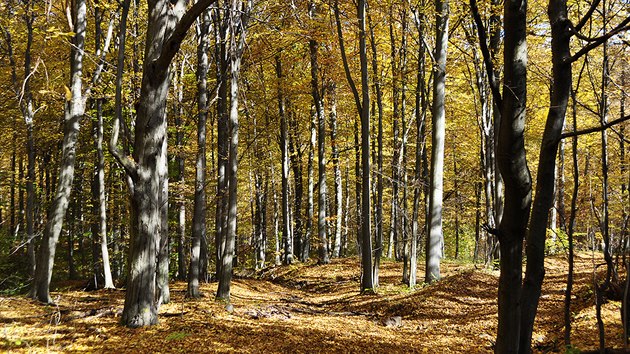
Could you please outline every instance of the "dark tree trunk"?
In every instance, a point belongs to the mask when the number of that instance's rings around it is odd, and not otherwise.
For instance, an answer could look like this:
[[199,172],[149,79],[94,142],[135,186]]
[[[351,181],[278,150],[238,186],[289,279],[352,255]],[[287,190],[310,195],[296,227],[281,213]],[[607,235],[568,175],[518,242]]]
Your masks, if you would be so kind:
[[190,262],[188,274],[188,284],[187,297],[197,298],[201,295],[199,289],[199,285],[201,273],[200,257],[202,240],[206,238],[206,196],[205,192],[206,178],[206,125],[208,113],[207,75],[208,71],[208,35],[210,23],[209,9],[201,15],[201,22],[198,26],[198,31],[199,43],[197,47],[197,104],[198,108],[197,123],[197,154],[195,166],[195,187],[194,206],[192,228],[192,238]]
[[524,143],[526,92],[526,65],[527,61],[526,40],[526,14],[527,8],[525,0],[510,0],[505,2],[504,13],[505,24],[504,57],[504,86],[501,116],[501,124],[498,138],[497,155],[498,165],[505,184],[505,200],[503,216],[499,225],[498,234],[501,252],[498,303],[499,320],[495,353],[518,353],[521,315],[522,244],[527,228],[531,203],[531,178],[527,164]]

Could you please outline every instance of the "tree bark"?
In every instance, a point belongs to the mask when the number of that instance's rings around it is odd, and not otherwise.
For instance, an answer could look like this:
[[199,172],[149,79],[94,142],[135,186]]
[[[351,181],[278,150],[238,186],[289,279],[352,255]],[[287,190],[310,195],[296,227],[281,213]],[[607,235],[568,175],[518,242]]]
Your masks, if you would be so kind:
[[428,230],[426,246],[426,261],[425,282],[430,283],[440,278],[440,261],[443,241],[442,224],[442,206],[443,184],[444,156],[445,114],[444,104],[445,100],[446,61],[448,38],[449,5],[447,0],[437,0],[436,5],[436,43],[433,88],[432,127],[433,125],[430,183],[430,188]]
[[31,296],[35,299],[48,303],[52,302],[49,292],[49,288],[57,243],[60,235],[71,192],[74,176],[76,153],[76,146],[79,130],[80,121],[83,116],[85,104],[82,85],[82,74],[83,54],[87,21],[86,0],[77,0],[72,2],[73,10],[74,36],[72,40],[70,69],[71,73],[71,81],[70,86],[71,98],[66,104],[66,109],[64,121],[64,136],[62,146],[61,164],[56,195],[50,207],[41,245],[38,254],[34,280],[32,284]]
[[199,285],[201,273],[201,268],[200,257],[202,240],[206,238],[206,195],[205,191],[206,179],[206,125],[209,107],[208,106],[207,78],[208,68],[208,38],[210,22],[210,16],[208,9],[201,16],[198,27],[197,68],[196,74],[197,84],[197,105],[198,109],[197,120],[197,153],[195,167],[195,191],[192,230],[192,238],[190,262],[188,274],[188,284],[187,297],[197,298],[201,295],[199,289]]
[[281,161],[281,177],[282,193],[281,197],[282,219],[282,237],[284,241],[284,251],[283,262],[290,265],[293,261],[293,240],[291,236],[289,214],[290,210],[289,205],[289,180],[288,182],[289,175],[288,127],[285,109],[285,102],[283,94],[284,86],[284,82],[281,59],[279,54],[275,56],[276,72],[278,83],[278,109],[280,120],[280,139]]
[[531,178],[527,164],[524,145],[525,111],[527,87],[526,80],[527,53],[526,46],[526,16],[527,8],[525,0],[508,0],[504,7],[505,30],[504,49],[504,86],[501,115],[501,121],[497,149],[497,162],[505,184],[505,199],[503,216],[499,225],[498,234],[501,252],[498,303],[499,320],[495,353],[518,353],[521,315],[521,290],[522,244],[527,228],[531,203]]

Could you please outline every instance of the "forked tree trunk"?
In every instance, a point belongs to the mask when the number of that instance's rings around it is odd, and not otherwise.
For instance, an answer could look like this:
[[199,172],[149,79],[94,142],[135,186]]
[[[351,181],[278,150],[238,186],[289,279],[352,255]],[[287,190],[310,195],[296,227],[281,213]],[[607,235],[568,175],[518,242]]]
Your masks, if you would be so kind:
[[160,172],[160,156],[164,151],[166,135],[166,100],[169,84],[169,67],[187,31],[199,15],[211,4],[214,0],[200,0],[184,15],[185,0],[170,5],[166,0],[149,1],[146,46],[143,74],[134,141],[135,146],[133,160],[121,154],[116,145],[118,124],[115,123],[110,150],[132,179],[131,221],[132,243],[125,301],[122,317],[122,324],[131,327],[147,326],[157,323],[156,269],[158,249],[160,245],[163,213],[160,203],[163,199],[160,189],[165,187],[164,174]]

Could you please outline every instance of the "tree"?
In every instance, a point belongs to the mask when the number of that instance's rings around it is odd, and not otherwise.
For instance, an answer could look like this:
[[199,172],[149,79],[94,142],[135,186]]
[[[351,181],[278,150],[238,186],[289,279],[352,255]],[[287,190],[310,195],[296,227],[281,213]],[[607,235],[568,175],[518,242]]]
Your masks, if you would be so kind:
[[445,100],[446,61],[448,38],[449,14],[449,5],[448,0],[436,0],[436,45],[434,57],[432,116],[432,125],[433,129],[430,177],[430,190],[427,228],[425,282],[432,282],[440,278],[440,262],[443,241],[442,224],[442,206],[443,184],[444,158],[445,112],[444,104]]
[[201,0],[184,13],[186,0],[179,1],[173,6],[168,6],[164,0],[153,0],[148,2],[148,26],[146,40],[146,50],[134,142],[133,158],[123,155],[116,146],[116,122],[110,149],[117,161],[123,166],[131,181],[131,222],[132,240],[127,289],[121,323],[130,327],[138,327],[157,324],[156,281],[156,258],[158,251],[161,229],[160,188],[162,184],[158,158],[161,154],[166,136],[166,100],[169,84],[169,67],[186,33],[196,19],[214,0]]
[[216,298],[228,302],[230,298],[230,286],[232,274],[233,258],[235,249],[237,218],[237,188],[239,125],[238,99],[239,95],[239,78],[241,62],[245,43],[247,25],[252,5],[252,0],[242,3],[237,0],[232,0],[230,11],[229,25],[230,29],[230,102],[229,124],[230,132],[230,141],[228,161],[228,204],[227,227],[225,246],[222,252],[220,265],[219,282]]
[[208,38],[210,23],[210,15],[207,9],[201,16],[198,27],[197,64],[197,70],[196,74],[197,84],[197,104],[198,108],[197,121],[197,155],[195,167],[195,193],[193,217],[192,232],[192,241],[190,263],[188,275],[188,285],[187,296],[194,298],[200,297],[199,285],[201,270],[200,257],[202,241],[206,238],[206,195],[205,191],[206,183],[206,124],[208,113],[208,97],[207,84],[208,62]]
[[87,96],[83,91],[82,79],[83,73],[83,61],[86,29],[87,25],[87,8],[85,0],[75,0],[71,2],[73,30],[75,34],[72,39],[71,54],[71,71],[70,94],[66,103],[64,119],[64,136],[62,146],[62,153],[58,183],[54,200],[50,207],[41,245],[39,249],[31,292],[33,298],[46,303],[53,303],[49,293],[49,288],[57,243],[60,235],[71,192],[74,176],[76,153],[76,146],[80,124],[85,108],[85,100]]

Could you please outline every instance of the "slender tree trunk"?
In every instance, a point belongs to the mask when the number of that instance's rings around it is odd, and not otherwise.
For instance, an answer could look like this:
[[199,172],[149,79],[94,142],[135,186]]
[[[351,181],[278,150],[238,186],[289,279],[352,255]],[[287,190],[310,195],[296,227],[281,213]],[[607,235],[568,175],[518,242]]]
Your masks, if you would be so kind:
[[34,280],[32,284],[31,296],[35,299],[48,303],[53,302],[48,292],[52,273],[56,247],[60,235],[72,188],[76,155],[76,146],[79,130],[79,124],[84,112],[85,103],[82,88],[82,74],[83,54],[87,21],[86,0],[76,0],[72,2],[74,19],[74,36],[72,40],[71,55],[71,81],[70,85],[71,99],[67,102],[64,123],[64,134],[58,184],[55,197],[50,207],[41,245],[38,254]]
[[289,139],[290,165],[293,170],[294,186],[294,206],[293,210],[294,220],[294,230],[293,234],[294,238],[294,252],[301,261],[306,261],[301,257],[304,253],[303,227],[302,206],[303,193],[302,158],[303,153],[300,145],[298,133],[298,124],[295,115],[291,113],[289,121],[290,125],[289,134]]
[[196,73],[197,81],[197,104],[198,108],[197,123],[197,154],[195,166],[195,191],[192,230],[192,237],[191,254],[188,275],[188,284],[187,297],[197,298],[201,295],[199,289],[199,284],[201,277],[201,268],[200,259],[202,240],[206,238],[206,196],[205,192],[206,178],[206,125],[208,113],[207,75],[208,71],[208,37],[210,22],[210,15],[208,9],[201,16],[200,24],[198,26],[197,69]]
[[240,1],[232,0],[230,15],[230,72],[231,76],[230,89],[230,113],[229,117],[230,141],[228,160],[228,207],[227,230],[225,244],[221,258],[218,288],[216,298],[230,302],[230,289],[234,256],[236,247],[237,225],[238,157],[239,129],[239,84],[240,70],[249,13],[251,9],[251,0],[242,8]]
[[[217,278],[220,276],[222,263],[221,259],[225,248],[226,223],[227,211],[227,171],[229,138],[228,137],[228,83],[227,34],[228,30],[229,12],[225,4],[220,10],[215,13],[215,22],[214,26],[215,30],[216,42],[215,56],[217,57],[217,83],[218,87],[217,116],[217,145],[217,197],[215,229],[216,274]],[[224,13],[224,17],[222,19],[220,13]]]
[[426,265],[425,282],[432,282],[440,278],[440,260],[443,241],[442,222],[442,206],[443,184],[444,156],[445,114],[444,104],[445,100],[446,61],[448,38],[449,5],[447,0],[437,0],[436,5],[436,43],[433,87],[432,128],[433,126],[432,144],[430,192],[428,230],[426,248]]
[[375,219],[375,231],[374,280],[373,278],[375,288],[379,286],[379,274],[380,262],[383,252],[383,158],[383,102],[381,80],[381,75],[378,66],[376,43],[371,17],[368,12],[367,16],[370,32],[370,41],[372,53],[372,67],[376,97],[378,119],[377,136],[377,165]]
[[370,105],[366,40],[365,16],[366,6],[365,0],[359,0],[358,5],[358,12],[357,16],[359,25],[359,48],[361,72],[361,151],[362,174],[361,183],[361,208],[362,212],[361,233],[361,259],[362,265],[361,292],[374,292],[372,257],[371,222],[370,179],[370,158],[369,154],[370,138],[370,113],[369,109]]
[[[414,192],[412,210],[411,258],[410,259],[409,288],[415,287],[417,283],[417,264],[418,244],[420,236],[419,213],[420,215],[420,200],[421,194],[425,188],[423,186],[426,182],[423,177],[424,169],[422,157],[426,147],[425,140],[426,118],[427,102],[425,92],[425,47],[419,44],[418,51],[417,72],[416,76],[417,82],[415,98],[416,140],[414,178]],[[423,37],[425,32],[424,15],[419,11],[415,13],[415,22],[419,38]]]
[[[568,264],[567,285],[565,290],[564,305],[564,343],[567,348],[571,346],[571,297],[573,285],[574,263],[574,232],[577,209],[577,200],[579,188],[579,173],[577,136],[572,137],[572,152],[573,174],[573,189],[571,201],[569,221],[567,226],[568,248]],[[571,91],[572,107],[573,129],[577,132],[577,103],[576,99],[577,89]]]
[[275,60],[276,64],[276,73],[278,81],[278,105],[280,120],[280,139],[281,161],[281,180],[282,190],[281,197],[282,219],[282,237],[284,241],[284,253],[283,260],[285,264],[291,264],[293,261],[293,240],[291,236],[289,214],[290,210],[289,205],[289,180],[288,182],[289,175],[288,127],[285,109],[285,101],[283,95],[284,85],[281,59],[277,54]]
[[342,180],[339,156],[337,134],[337,118],[336,87],[335,83],[331,82],[328,87],[331,107],[330,117],[331,145],[334,177],[335,199],[335,235],[333,245],[332,257],[338,258],[341,253],[342,224],[343,214],[343,199]]
[[[319,87],[318,50],[319,45],[316,39],[312,38],[309,41],[309,46],[311,70],[311,92],[313,99],[315,112],[317,119],[317,134],[318,168],[318,228],[319,250],[319,262],[325,264],[329,263],[328,246],[328,234],[326,218],[327,198],[326,169],[325,146],[325,120],[325,115]],[[309,16],[312,20],[317,18],[317,9],[314,2],[309,2]]]
[[301,257],[301,261],[304,262],[309,258],[310,247],[313,231],[314,207],[314,159],[316,140],[316,115],[314,111],[311,114],[310,130],[309,149],[307,168],[308,172],[307,210],[307,214],[306,233],[303,245],[303,253]]
[[104,281],[104,288],[109,289],[115,288],[111,272],[108,246],[107,229],[107,225],[105,183],[103,141],[103,129],[102,100],[98,98],[97,103],[97,118],[95,128],[95,133],[96,137],[95,142],[96,155],[95,178],[95,198],[97,207],[98,233],[100,244],[100,252],[102,257]]

